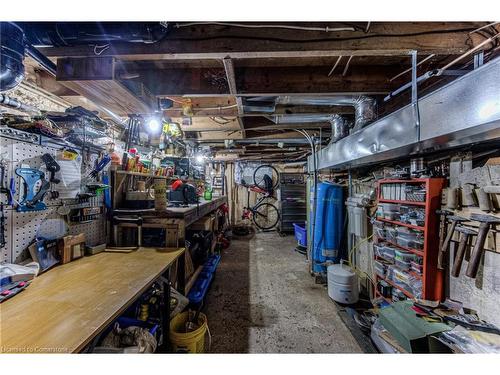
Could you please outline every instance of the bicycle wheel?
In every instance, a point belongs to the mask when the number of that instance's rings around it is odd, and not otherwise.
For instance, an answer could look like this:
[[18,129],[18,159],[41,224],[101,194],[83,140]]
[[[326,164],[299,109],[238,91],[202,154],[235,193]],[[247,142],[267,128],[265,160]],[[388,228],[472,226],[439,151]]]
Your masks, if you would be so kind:
[[261,165],[255,169],[253,175],[254,185],[255,185],[262,189],[267,190],[270,188],[266,186],[265,175],[267,175],[272,181],[272,185],[271,190],[274,190],[278,186],[279,182],[279,176],[278,172],[274,166],[270,165]]
[[266,230],[271,229],[276,226],[278,222],[280,217],[278,209],[274,205],[270,203],[262,203],[255,207],[253,211],[253,220],[256,226],[262,230]]

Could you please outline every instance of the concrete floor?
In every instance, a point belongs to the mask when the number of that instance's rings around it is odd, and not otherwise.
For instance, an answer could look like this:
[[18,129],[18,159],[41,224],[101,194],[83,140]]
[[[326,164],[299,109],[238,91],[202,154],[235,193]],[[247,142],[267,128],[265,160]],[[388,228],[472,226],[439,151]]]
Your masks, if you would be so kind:
[[336,304],[329,299],[325,286],[314,284],[314,279],[309,275],[305,256],[294,251],[296,242],[293,236],[280,237],[276,232],[256,234],[247,238],[234,237],[230,247],[224,253],[215,278],[206,298],[204,311],[207,315],[212,338],[211,352],[218,353],[362,353],[362,349],[339,316]]

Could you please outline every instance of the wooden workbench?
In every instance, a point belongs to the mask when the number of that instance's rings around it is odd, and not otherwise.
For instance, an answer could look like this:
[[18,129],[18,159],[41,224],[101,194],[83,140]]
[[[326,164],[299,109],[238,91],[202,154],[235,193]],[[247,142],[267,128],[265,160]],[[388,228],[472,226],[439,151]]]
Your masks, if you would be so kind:
[[[165,245],[171,247],[178,247],[184,245],[185,233],[186,228],[201,218],[216,210],[225,203],[227,203],[227,195],[221,197],[217,197],[210,201],[200,200],[200,204],[192,204],[187,207],[168,207],[163,211],[159,211],[152,209],[141,210],[121,209],[115,209],[114,212],[120,216],[133,215],[140,215],[143,219],[142,228],[151,228],[166,229],[166,234]],[[136,227],[134,224],[121,223],[116,226],[119,228]],[[121,234],[116,234],[118,239],[123,238]]]
[[184,249],[163,249],[141,248],[133,253],[102,253],[80,259],[64,265],[58,266],[34,279],[28,288],[0,305],[0,352],[9,353],[15,352],[34,353],[56,353],[79,352],[110,324],[184,253]]

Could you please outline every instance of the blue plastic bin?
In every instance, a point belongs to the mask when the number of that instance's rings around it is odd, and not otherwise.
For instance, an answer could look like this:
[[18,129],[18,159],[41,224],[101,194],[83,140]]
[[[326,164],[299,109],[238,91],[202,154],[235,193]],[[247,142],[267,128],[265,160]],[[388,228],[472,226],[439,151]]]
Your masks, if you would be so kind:
[[301,224],[293,223],[295,233],[295,237],[298,242],[299,245],[306,247],[307,245],[307,238],[306,227],[305,223]]
[[191,304],[199,304],[203,300],[210,285],[214,273],[205,272],[201,272],[187,296]]
[[213,255],[209,257],[205,263],[203,268],[203,272],[214,273],[220,261],[221,257],[220,255]]

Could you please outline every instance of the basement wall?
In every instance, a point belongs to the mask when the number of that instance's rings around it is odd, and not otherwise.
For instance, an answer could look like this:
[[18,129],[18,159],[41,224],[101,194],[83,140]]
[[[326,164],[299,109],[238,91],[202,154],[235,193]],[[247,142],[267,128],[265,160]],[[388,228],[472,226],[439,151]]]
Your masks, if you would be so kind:
[[[449,294],[450,298],[462,302],[464,306],[476,310],[481,318],[500,327],[500,254],[490,251],[486,251],[485,253],[483,266],[474,280],[464,275],[468,262],[464,261],[460,275],[457,279],[449,274]],[[453,244],[455,248],[450,254],[454,254],[457,246]],[[449,261],[453,262],[453,258]]]

